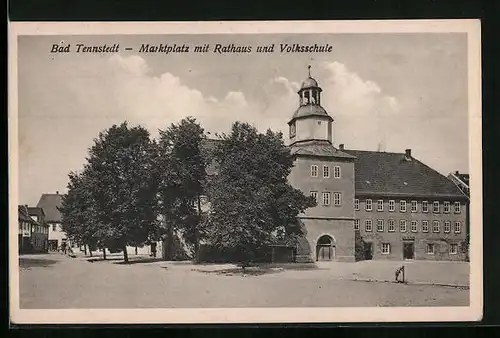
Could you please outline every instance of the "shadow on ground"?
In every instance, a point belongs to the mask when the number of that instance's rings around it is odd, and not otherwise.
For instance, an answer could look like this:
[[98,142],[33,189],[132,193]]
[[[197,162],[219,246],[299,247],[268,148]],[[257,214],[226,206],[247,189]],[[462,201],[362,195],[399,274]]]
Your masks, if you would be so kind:
[[27,269],[39,267],[51,267],[59,261],[54,260],[44,259],[33,259],[21,258],[23,257],[19,258],[19,267],[23,269]]
[[143,257],[139,258],[135,257],[129,258],[129,262],[125,264],[123,257],[108,257],[105,259],[101,257],[96,257],[94,258],[90,258],[86,259],[88,263],[89,262],[91,263],[102,262],[106,262],[121,265],[142,264],[152,263],[161,261],[163,260],[159,258],[147,257]]
[[213,270],[204,270],[203,268],[193,269],[195,271],[209,274],[213,274],[229,276],[257,276],[269,274],[274,274],[289,270],[301,271],[308,270],[318,270],[319,268],[314,264],[306,264],[292,263],[290,264],[262,264],[245,268],[237,267],[225,268]]
[[119,262],[114,262],[114,264],[124,265],[139,264],[144,264],[158,262],[163,261],[162,259],[158,258],[142,258],[144,259],[133,260],[129,260],[128,264],[124,262],[123,259]]

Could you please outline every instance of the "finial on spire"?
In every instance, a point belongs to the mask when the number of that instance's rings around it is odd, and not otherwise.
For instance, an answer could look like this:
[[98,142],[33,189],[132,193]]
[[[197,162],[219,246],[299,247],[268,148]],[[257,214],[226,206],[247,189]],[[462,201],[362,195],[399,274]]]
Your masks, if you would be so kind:
[[308,73],[310,79],[311,77],[311,65],[308,65]]

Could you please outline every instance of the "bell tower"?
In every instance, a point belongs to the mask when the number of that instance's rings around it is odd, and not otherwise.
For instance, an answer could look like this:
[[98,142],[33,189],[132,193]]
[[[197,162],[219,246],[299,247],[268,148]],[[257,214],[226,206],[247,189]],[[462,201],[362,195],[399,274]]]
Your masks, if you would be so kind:
[[291,145],[299,142],[310,141],[327,141],[332,145],[332,127],[333,119],[321,105],[321,96],[322,90],[317,81],[311,77],[311,67],[309,64],[308,69],[308,77],[304,80],[298,93],[299,97],[299,106],[288,123],[290,132],[289,136]]

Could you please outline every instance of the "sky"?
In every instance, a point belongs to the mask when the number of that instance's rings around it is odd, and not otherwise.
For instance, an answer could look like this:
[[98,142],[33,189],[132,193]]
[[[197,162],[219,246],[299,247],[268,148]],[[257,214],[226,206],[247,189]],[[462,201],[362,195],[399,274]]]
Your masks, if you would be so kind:
[[[158,136],[158,129],[163,129],[187,116],[195,117],[205,130],[213,134],[227,132],[235,121],[249,122],[260,130],[282,131],[288,140],[288,122],[298,106],[297,90],[307,75],[307,66],[311,65],[311,73],[322,88],[322,105],[334,119],[333,141],[335,146],[342,143],[348,149],[403,152],[410,147],[413,156],[444,175],[456,170],[468,173],[467,35],[459,33],[427,33],[411,34],[379,33],[375,34],[213,35],[19,36],[18,43],[19,204],[36,205],[42,193],[66,192],[69,172],[81,169],[95,137],[102,131],[123,121],[146,127],[154,138]],[[252,46],[254,52],[246,54],[184,53],[138,53],[142,43],[171,45],[234,44],[240,46]],[[111,54],[49,53],[53,44],[68,45],[74,50],[77,43],[95,45],[120,43],[120,52]],[[327,44],[333,46],[331,53],[279,53],[280,43]],[[275,53],[255,53],[256,46],[265,46],[275,44]]]

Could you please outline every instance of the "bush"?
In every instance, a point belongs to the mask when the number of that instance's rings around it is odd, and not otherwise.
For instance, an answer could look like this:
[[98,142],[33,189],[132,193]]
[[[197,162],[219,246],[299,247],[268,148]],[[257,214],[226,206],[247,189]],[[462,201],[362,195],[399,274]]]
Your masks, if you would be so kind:
[[362,238],[359,230],[356,230],[355,233],[355,261],[360,261],[365,259],[365,243]]

